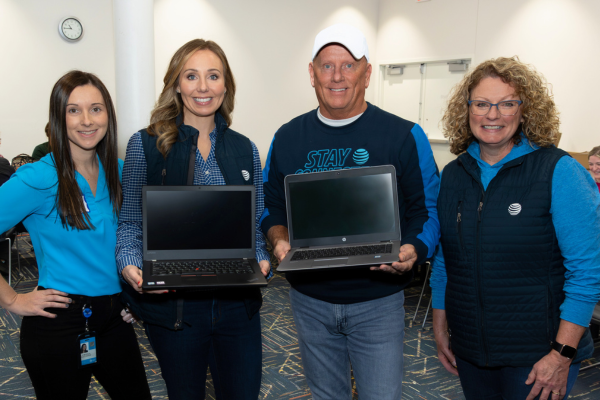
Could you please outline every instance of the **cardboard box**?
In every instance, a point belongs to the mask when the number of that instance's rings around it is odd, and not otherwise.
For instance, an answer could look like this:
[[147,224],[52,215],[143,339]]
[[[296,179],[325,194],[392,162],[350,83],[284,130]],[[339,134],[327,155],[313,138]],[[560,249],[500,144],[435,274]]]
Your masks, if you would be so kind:
[[585,168],[589,170],[589,164],[588,160],[589,152],[569,152],[569,154],[585,167]]

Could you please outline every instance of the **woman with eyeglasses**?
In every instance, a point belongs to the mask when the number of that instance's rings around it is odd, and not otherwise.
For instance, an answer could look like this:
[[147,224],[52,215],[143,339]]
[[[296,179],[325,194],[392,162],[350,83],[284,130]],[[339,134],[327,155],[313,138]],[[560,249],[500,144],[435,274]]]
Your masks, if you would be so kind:
[[486,61],[474,68],[453,90],[442,123],[452,151],[458,158],[446,166],[442,174],[438,205],[442,237],[433,265],[431,284],[433,290],[434,330],[439,359],[448,371],[459,376],[466,399],[562,399],[567,397],[576,379],[582,360],[592,355],[593,347],[588,327],[594,307],[600,296],[600,201],[595,183],[585,169],[565,152],[555,147],[560,138],[558,112],[544,78],[531,67],[514,58],[498,58]]

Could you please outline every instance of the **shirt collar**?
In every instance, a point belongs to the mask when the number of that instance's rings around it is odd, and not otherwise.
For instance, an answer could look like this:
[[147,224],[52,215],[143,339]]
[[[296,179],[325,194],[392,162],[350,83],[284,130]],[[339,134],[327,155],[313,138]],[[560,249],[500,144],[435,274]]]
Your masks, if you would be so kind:
[[467,151],[478,163],[480,167],[495,168],[500,168],[507,163],[524,155],[531,153],[540,148],[536,144],[529,141],[526,137],[523,132],[520,132],[521,140],[518,144],[515,144],[509,153],[501,160],[497,163],[491,166],[486,162],[481,159],[481,152],[479,143],[475,141],[470,144]]

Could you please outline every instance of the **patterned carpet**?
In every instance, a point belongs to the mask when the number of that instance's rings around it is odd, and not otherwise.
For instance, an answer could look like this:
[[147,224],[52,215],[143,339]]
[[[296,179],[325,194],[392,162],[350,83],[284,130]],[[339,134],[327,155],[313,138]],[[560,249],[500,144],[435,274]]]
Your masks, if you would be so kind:
[[[282,275],[277,273],[264,292],[264,303],[261,313],[263,344],[263,373],[260,400],[282,399],[291,400],[310,400],[311,396],[303,374],[296,333],[288,298],[288,283]],[[418,300],[421,287],[415,286],[406,290],[405,372],[403,386],[403,400],[424,399],[464,399],[458,379],[448,373],[437,360],[435,343],[431,329],[431,314],[423,332],[420,324],[413,324],[412,320]],[[0,308],[0,399],[35,399],[34,391],[19,354],[19,337],[20,317]],[[142,328],[138,325],[136,329],[152,393],[154,399],[168,399],[158,364]],[[23,280],[17,285],[17,291],[23,293],[31,290],[36,286],[37,272],[35,257],[27,235],[19,239],[21,267],[20,271],[13,269],[13,279],[23,275]],[[600,366],[581,372],[570,398],[581,400],[600,399]],[[88,399],[110,399],[101,386],[93,380]],[[422,324],[429,298],[428,293],[424,298],[416,320]],[[216,399],[210,378],[207,383],[207,399]],[[583,366],[600,360],[600,343],[597,343],[595,355],[598,359],[585,360]],[[17,250],[13,248],[13,265],[16,266]],[[359,399],[355,392],[354,399]]]

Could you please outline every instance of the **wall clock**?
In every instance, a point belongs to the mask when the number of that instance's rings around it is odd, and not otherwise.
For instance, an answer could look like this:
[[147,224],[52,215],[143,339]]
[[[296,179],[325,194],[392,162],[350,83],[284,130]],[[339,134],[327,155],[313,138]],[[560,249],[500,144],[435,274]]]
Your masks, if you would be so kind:
[[83,26],[81,22],[77,18],[73,17],[68,17],[59,22],[59,32],[62,37],[67,41],[72,42],[80,40],[83,34]]

